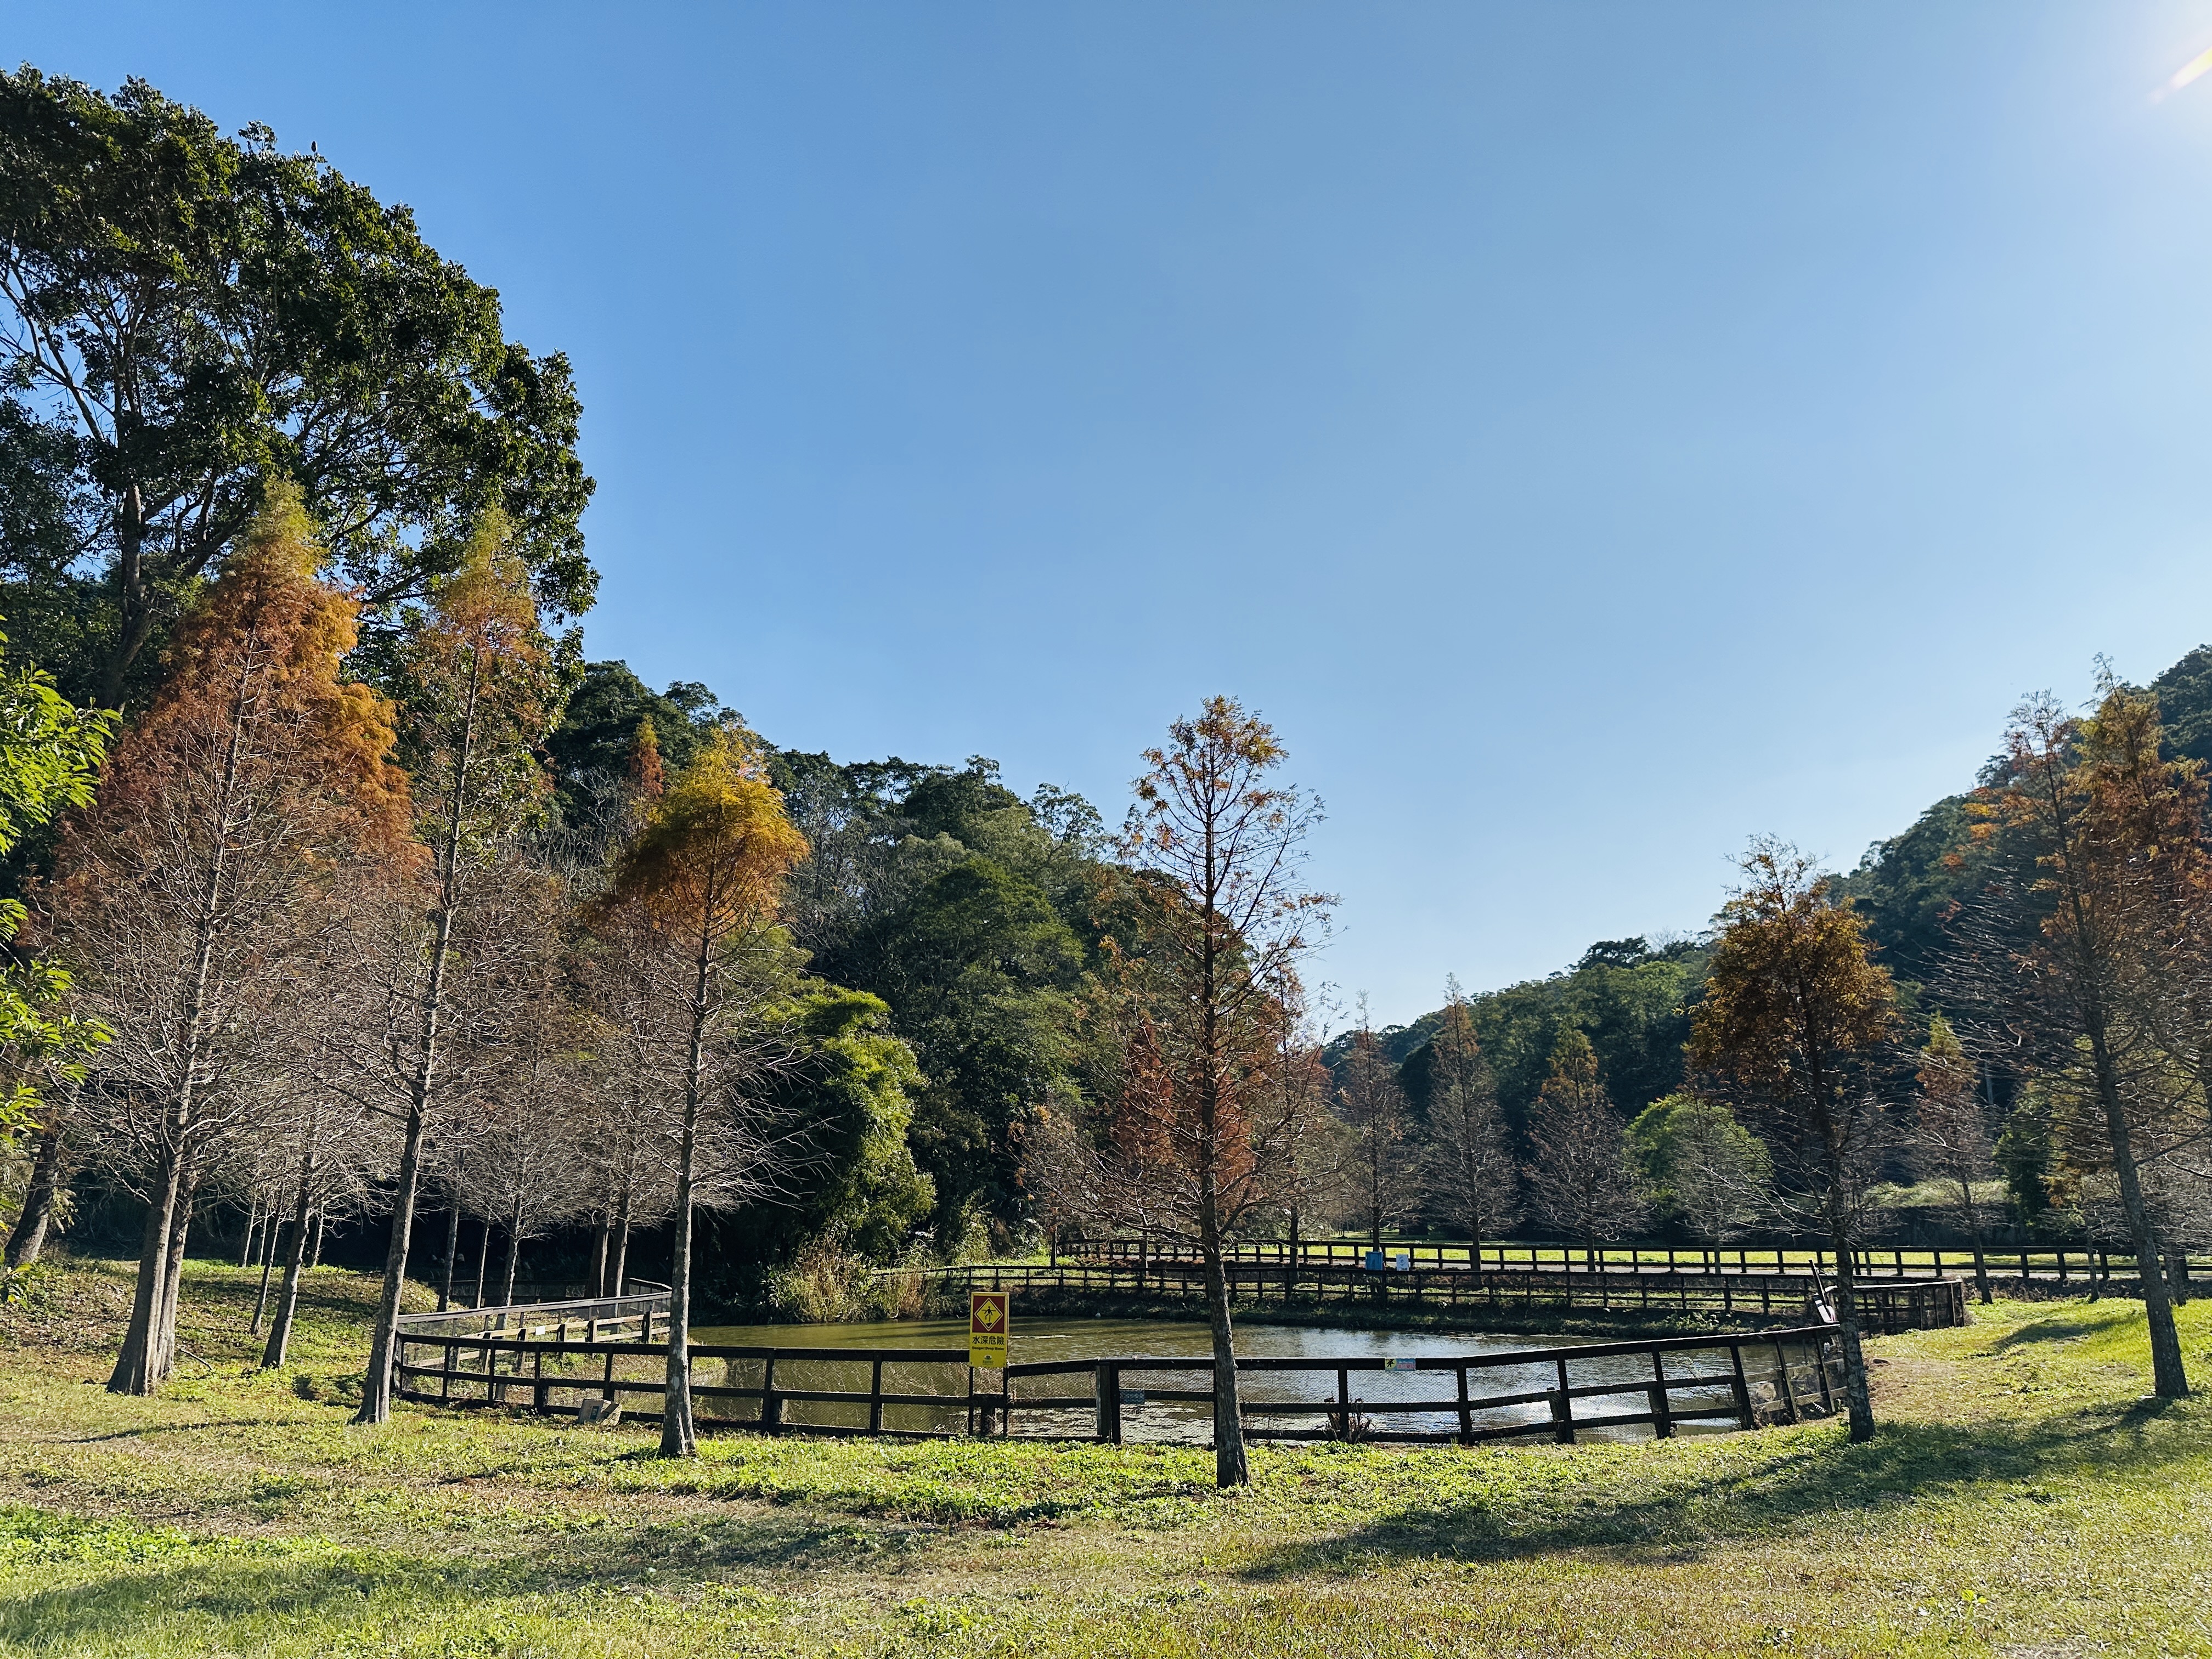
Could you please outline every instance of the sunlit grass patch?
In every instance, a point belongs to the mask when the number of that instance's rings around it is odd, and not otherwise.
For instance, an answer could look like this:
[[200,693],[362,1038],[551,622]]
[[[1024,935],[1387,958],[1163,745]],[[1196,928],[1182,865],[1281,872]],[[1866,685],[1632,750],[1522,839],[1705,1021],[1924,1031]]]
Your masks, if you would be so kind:
[[[250,1274],[194,1263],[185,1321],[198,1367],[153,1401],[106,1395],[104,1353],[50,1310],[0,1340],[0,1650],[79,1654],[647,1655],[1670,1654],[2156,1654],[2211,1651],[2212,1404],[2148,1405],[2142,1311],[2126,1302],[1999,1304],[1970,1327],[1873,1343],[1882,1433],[1855,1448],[1835,1424],[1640,1443],[1442,1448],[1257,1446],[1249,1490],[1217,1492],[1209,1452],[1185,1447],[714,1437],[694,1462],[660,1460],[652,1429],[410,1408],[374,1430],[349,1423],[370,1281],[325,1273],[293,1366],[276,1375],[253,1369]],[[2191,1360],[2212,1380],[2212,1317],[2197,1304],[2182,1311]],[[123,1270],[65,1265],[60,1281],[98,1305]]]

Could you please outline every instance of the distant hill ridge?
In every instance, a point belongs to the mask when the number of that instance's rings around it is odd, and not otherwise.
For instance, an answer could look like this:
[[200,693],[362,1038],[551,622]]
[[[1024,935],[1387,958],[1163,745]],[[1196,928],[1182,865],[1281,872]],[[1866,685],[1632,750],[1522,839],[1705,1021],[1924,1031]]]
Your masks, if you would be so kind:
[[[1541,1084],[1550,1049],[1563,1026],[1576,1025],[1589,1036],[1615,1105],[1631,1115],[1681,1084],[1680,1050],[1688,1036],[1689,1012],[1701,994],[1708,952],[1703,940],[1675,940],[1654,947],[1641,937],[1597,943],[1571,968],[1471,998],[1476,1028],[1498,1078],[1499,1101],[1517,1125]],[[1949,855],[1969,847],[1966,791],[1937,800],[1901,834],[1871,846],[1842,884],[1867,916],[1869,934],[1881,949],[1883,960],[1911,993],[1929,979],[1943,945],[1942,918],[1972,879],[1971,865],[1951,862]],[[2212,645],[2201,645],[2172,665],[2151,684],[2160,701],[2168,753],[2212,767]],[[1385,1052],[1396,1061],[1417,1109],[1425,1106],[1428,1042],[1443,1014],[1441,1010],[1377,1033]],[[1348,1046],[1348,1033],[1330,1045],[1332,1061]]]

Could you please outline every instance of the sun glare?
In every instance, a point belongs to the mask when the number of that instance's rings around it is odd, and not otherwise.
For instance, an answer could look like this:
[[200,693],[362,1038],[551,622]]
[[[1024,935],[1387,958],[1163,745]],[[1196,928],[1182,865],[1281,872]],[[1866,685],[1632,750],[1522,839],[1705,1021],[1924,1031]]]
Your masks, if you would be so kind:
[[2212,50],[2207,50],[2186,64],[2171,77],[2167,82],[2153,94],[2154,100],[2161,99],[2186,87],[2212,69]]

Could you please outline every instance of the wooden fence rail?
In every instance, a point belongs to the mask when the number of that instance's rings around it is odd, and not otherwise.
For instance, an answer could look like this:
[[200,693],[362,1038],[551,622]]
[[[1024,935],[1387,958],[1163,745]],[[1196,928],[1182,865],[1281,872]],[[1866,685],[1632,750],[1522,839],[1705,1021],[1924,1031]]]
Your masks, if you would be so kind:
[[[1318,1376],[1334,1385],[1318,1395],[1244,1401],[1247,1435],[1280,1440],[1362,1440],[1463,1444],[1534,1436],[1571,1444],[1583,1431],[1646,1425],[1661,1438],[1689,1424],[1747,1430],[1832,1413],[1839,1399],[1841,1357],[1834,1327],[1820,1324],[1780,1330],[1395,1359],[1377,1357],[1239,1358],[1238,1373],[1255,1380]],[[966,1365],[966,1349],[693,1346],[694,1374],[705,1361],[757,1371],[757,1381],[694,1383],[704,1429],[920,1438],[994,1436],[1124,1442],[1126,1413],[1154,1403],[1212,1403],[1214,1367],[1210,1357],[1133,1355],[1020,1363],[986,1374]],[[658,1375],[617,1375],[620,1361],[662,1362],[665,1349],[647,1342],[551,1340],[473,1333],[403,1331],[396,1369],[402,1397],[439,1406],[580,1415],[586,1400],[636,1402],[630,1415],[656,1421],[662,1383]],[[1354,1376],[1407,1370],[1451,1382],[1450,1393],[1407,1400],[1355,1395]],[[791,1386],[792,1366],[866,1367],[866,1389]],[[960,1368],[965,1389],[887,1385],[887,1368]],[[1544,1384],[1481,1394],[1475,1384],[1500,1369],[1536,1371]],[[1088,1413],[1089,1432],[1031,1425],[1045,1413]],[[919,1428],[890,1426],[886,1412],[920,1407],[937,1419]],[[841,1408],[852,1422],[806,1421],[790,1407]],[[753,1401],[750,1416],[714,1413],[715,1405]],[[1498,1422],[1494,1415],[1538,1405],[1546,1412]],[[1130,1381],[1163,1377],[1191,1381],[1132,1389]],[[1086,1391],[1066,1392],[1074,1377],[1085,1378]],[[437,1364],[417,1363],[424,1350],[436,1353]],[[1593,1414],[1585,1402],[1612,1402]]]
[[[1732,1273],[1723,1274],[1621,1271],[1559,1273],[1544,1270],[1420,1267],[1384,1273],[1343,1264],[1278,1266],[1239,1261],[1226,1268],[1231,1297],[1240,1303],[1351,1301],[1367,1308],[1392,1305],[1527,1311],[1708,1311],[1728,1316],[1809,1318],[1814,1281],[1809,1273]],[[1005,1290],[1035,1299],[1048,1296],[1165,1296],[1194,1299],[1203,1295],[1202,1269],[1192,1260],[1153,1257],[1146,1261],[974,1265],[951,1267],[884,1270],[952,1291]],[[1856,1306],[1865,1328],[1885,1333],[1963,1325],[1966,1320],[1964,1281],[1924,1276],[1859,1285]]]
[[[1401,1257],[1411,1270],[1737,1275],[1759,1274],[1832,1279],[1835,1258],[1832,1250],[1774,1245],[1675,1246],[1553,1243],[1485,1244],[1473,1254],[1466,1244],[1394,1242],[1381,1248],[1384,1271],[1395,1271]],[[2138,1267],[2131,1252],[2082,1247],[1990,1247],[1983,1252],[1988,1272],[2002,1279],[2082,1284],[2136,1274]],[[1968,1248],[1948,1246],[1868,1248],[1853,1253],[1856,1271],[1862,1279],[1907,1279],[1972,1273],[1974,1253]],[[1059,1261],[1131,1266],[1198,1262],[1194,1247],[1154,1240],[1112,1237],[1068,1240],[1058,1248]],[[1365,1241],[1300,1240],[1296,1249],[1296,1266],[1365,1269],[1376,1249]],[[1245,1241],[1228,1247],[1234,1263],[1279,1267],[1293,1264],[1288,1241]],[[2212,1257],[2176,1258],[2184,1277],[2212,1267]]]
[[586,1342],[630,1339],[650,1343],[657,1328],[665,1337],[670,1297],[666,1287],[647,1282],[647,1286],[615,1297],[574,1298],[400,1316],[398,1324],[401,1338],[468,1337],[472,1340],[495,1337],[541,1337],[550,1334],[565,1341],[571,1328],[580,1329]]

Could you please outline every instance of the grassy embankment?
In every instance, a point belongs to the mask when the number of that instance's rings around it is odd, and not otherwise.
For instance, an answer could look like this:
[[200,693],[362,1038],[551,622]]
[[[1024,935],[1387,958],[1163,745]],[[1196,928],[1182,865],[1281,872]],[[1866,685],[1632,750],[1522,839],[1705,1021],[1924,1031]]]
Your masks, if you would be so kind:
[[[67,1270],[42,1310],[0,1312],[0,1650],[64,1653],[473,1656],[841,1653],[963,1655],[1848,1653],[2154,1654],[2212,1650],[2212,1405],[2147,1406],[2140,1312],[2126,1303],[2000,1304],[1968,1329],[1877,1341],[1883,1434],[1856,1449],[1831,1425],[1644,1444],[1457,1451],[1335,1447],[1256,1452],[1253,1489],[1216,1495],[1203,1451],[1039,1445],[714,1440],[696,1465],[656,1460],[648,1431],[562,1431],[542,1422],[408,1411],[380,1431],[347,1426],[367,1300],[364,1281],[329,1269],[314,1275],[295,1366],[257,1375],[242,1329],[251,1286],[235,1270],[194,1265],[187,1286],[183,1375],[158,1401],[118,1400],[100,1388],[126,1297],[120,1271],[90,1263]],[[2212,1382],[2212,1320],[2202,1304],[2185,1310],[2191,1362]]]

